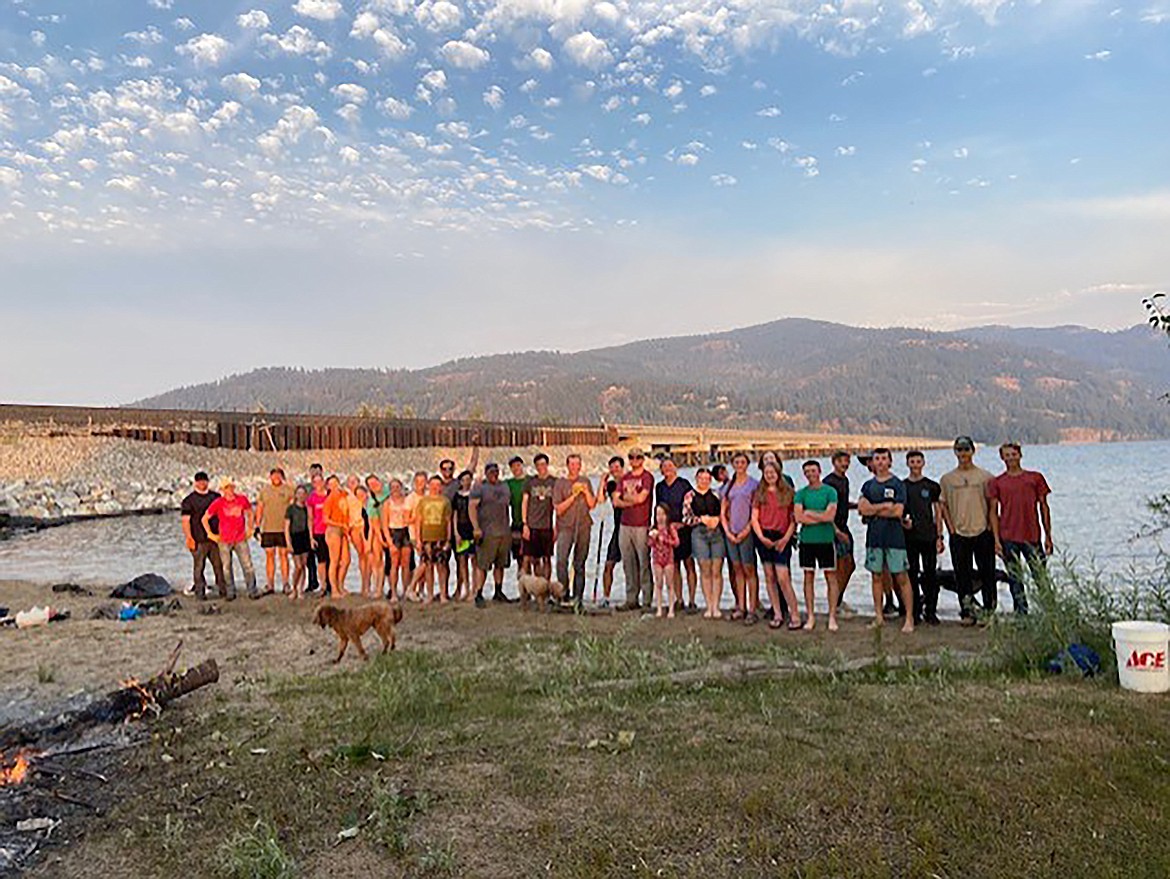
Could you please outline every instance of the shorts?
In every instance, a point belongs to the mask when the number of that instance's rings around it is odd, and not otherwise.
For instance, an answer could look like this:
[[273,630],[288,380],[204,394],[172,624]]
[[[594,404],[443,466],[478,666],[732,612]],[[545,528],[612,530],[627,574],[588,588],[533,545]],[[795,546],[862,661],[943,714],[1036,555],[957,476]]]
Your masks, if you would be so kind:
[[728,562],[732,564],[740,564],[744,566],[754,566],[756,560],[755,553],[755,542],[754,535],[750,534],[737,544],[728,539],[725,544]]
[[519,563],[526,554],[524,550],[524,543],[522,535],[522,529],[517,529],[513,528],[511,532],[511,546],[510,544],[511,557]]
[[845,541],[835,537],[834,542],[834,547],[835,553],[838,558],[849,557],[853,557],[854,541],[851,532],[847,529],[837,529],[842,531],[846,536]]
[[318,563],[328,565],[329,561],[329,551],[327,541],[324,533],[312,535],[316,543],[316,547],[314,551],[315,558]]
[[673,549],[673,562],[679,563],[692,557],[693,552],[691,536],[693,529],[691,526],[683,526],[678,529],[679,545]]
[[554,555],[554,533],[552,529],[529,529],[530,537],[523,545],[523,556],[531,558],[548,559]]
[[272,548],[287,548],[285,536],[283,532],[262,532],[260,538],[260,546],[265,549]]
[[450,556],[451,548],[448,541],[444,540],[443,541],[423,542],[421,548],[420,561],[439,564],[446,564]]
[[511,535],[493,535],[483,537],[476,547],[476,564],[483,571],[488,571],[494,568],[507,568],[510,562]]
[[619,528],[615,527],[606,552],[606,564],[616,564],[621,562],[621,554],[619,540]]
[[866,554],[865,568],[872,573],[879,574],[886,570],[893,574],[898,574],[906,572],[908,568],[908,559],[906,550],[899,548],[868,548]]
[[725,539],[721,528],[710,529],[701,524],[691,528],[691,538],[692,556],[699,561],[716,560],[722,560],[726,554]]
[[290,536],[292,541],[291,552],[295,555],[301,555],[308,554],[311,550],[311,538],[309,532],[303,531],[301,532],[292,532]]
[[798,553],[800,566],[803,570],[809,571],[819,569],[824,570],[832,570],[836,568],[836,556],[833,543],[819,544],[807,544],[801,543]]
[[390,531],[391,542],[394,547],[401,550],[410,546],[411,542],[410,536],[408,528],[392,528]]
[[[793,541],[791,537],[783,550],[766,547],[761,544],[758,548],[758,552],[761,563],[786,567],[790,565]],[[764,529],[763,534],[769,540],[777,540],[783,536],[784,531]]]
[[453,553],[456,558],[468,558],[473,556],[476,550],[475,540],[466,538],[458,537],[453,548]]

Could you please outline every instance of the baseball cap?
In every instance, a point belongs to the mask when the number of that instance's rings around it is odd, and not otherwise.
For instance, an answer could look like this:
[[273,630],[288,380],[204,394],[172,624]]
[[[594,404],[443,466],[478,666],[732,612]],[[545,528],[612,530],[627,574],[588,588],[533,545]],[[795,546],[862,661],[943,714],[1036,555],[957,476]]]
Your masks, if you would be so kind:
[[954,451],[975,451],[975,446],[974,441],[968,436],[958,436],[954,443]]
[[513,464],[518,463],[523,464],[524,462],[522,458],[519,455],[511,457],[508,462],[509,466]]
[[629,450],[627,457],[631,459],[636,458],[645,458],[645,455],[643,451],[640,447],[634,447]]
[[198,471],[194,474],[193,481],[197,482],[200,481],[209,481],[209,476],[206,472],[201,470],[202,471]]
[[495,462],[489,462],[484,466],[485,473],[492,470],[499,471],[499,464]]

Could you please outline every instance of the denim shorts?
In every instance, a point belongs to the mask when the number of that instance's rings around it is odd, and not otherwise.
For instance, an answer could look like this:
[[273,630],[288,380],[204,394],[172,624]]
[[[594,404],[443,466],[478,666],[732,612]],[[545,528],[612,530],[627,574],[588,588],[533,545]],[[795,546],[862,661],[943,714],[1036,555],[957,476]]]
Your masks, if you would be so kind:
[[738,563],[745,566],[755,566],[755,542],[754,535],[750,534],[741,542],[737,544],[730,540],[726,540],[726,550],[729,563]]
[[724,535],[721,528],[709,529],[706,525],[698,524],[691,530],[691,544],[692,554],[695,559],[701,561],[716,559],[722,560],[726,554]]

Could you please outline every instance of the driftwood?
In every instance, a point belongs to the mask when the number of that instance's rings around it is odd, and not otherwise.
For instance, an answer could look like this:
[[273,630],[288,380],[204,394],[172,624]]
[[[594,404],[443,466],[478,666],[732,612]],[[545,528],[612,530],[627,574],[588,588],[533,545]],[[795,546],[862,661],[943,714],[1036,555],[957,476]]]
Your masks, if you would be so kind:
[[139,716],[148,711],[160,709],[168,703],[199,688],[218,681],[219,671],[215,659],[210,659],[181,674],[165,672],[141,683],[132,683],[99,698],[82,708],[51,718],[38,721],[0,733],[0,752],[33,745],[41,748],[77,738],[88,729],[101,725],[114,724]]

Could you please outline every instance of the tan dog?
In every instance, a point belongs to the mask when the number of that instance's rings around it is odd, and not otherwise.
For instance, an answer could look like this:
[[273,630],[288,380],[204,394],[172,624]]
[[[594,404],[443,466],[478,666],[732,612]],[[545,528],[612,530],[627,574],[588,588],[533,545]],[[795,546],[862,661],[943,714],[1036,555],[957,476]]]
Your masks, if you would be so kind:
[[376,631],[383,644],[382,654],[395,648],[396,640],[394,625],[401,622],[404,614],[400,605],[380,602],[353,608],[347,608],[327,603],[318,606],[314,615],[314,622],[322,628],[331,627],[339,638],[339,652],[333,663],[340,662],[350,642],[354,643],[363,660],[368,660],[368,656],[362,644],[362,635],[371,628]]
[[566,593],[566,586],[556,581],[551,581],[546,578],[528,574],[519,576],[518,583],[518,588],[521,605],[521,610],[527,611],[530,597],[536,601],[538,608],[543,612],[546,608],[546,599],[551,596],[562,602]]

